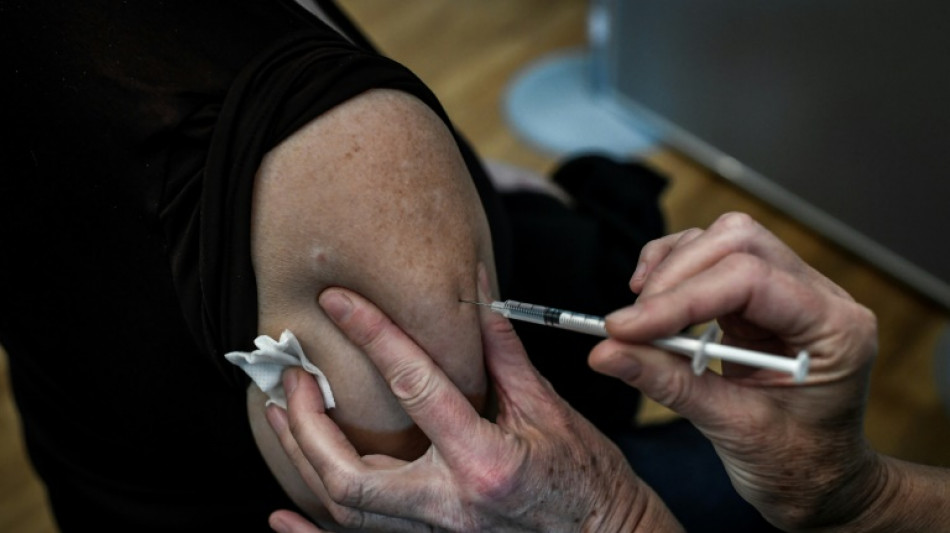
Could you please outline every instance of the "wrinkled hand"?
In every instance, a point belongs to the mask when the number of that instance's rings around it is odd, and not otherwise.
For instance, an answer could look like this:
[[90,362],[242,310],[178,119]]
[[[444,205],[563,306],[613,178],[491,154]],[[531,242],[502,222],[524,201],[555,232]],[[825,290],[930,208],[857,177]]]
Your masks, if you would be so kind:
[[[654,241],[644,248],[630,287],[640,295],[636,304],[607,316],[609,338],[591,351],[590,366],[621,379],[689,419],[714,443],[739,493],[776,525],[790,529],[837,524],[853,519],[874,495],[878,459],[864,438],[862,425],[870,366],[876,352],[876,320],[870,312],[804,262],[767,230],[744,214],[726,214],[706,230],[690,230]],[[642,344],[716,318],[724,331],[723,343],[790,356],[805,348],[812,355],[810,373],[804,386],[795,386],[790,376],[772,371],[723,364],[723,376],[711,372],[695,377],[686,359]]]
[[[423,457],[411,462],[375,455],[360,457],[325,412],[320,394],[312,379],[297,379],[297,371],[287,371],[284,384],[289,396],[287,412],[271,406],[267,416],[306,483],[328,508],[334,519],[344,527],[365,530],[410,531],[438,529],[457,531],[635,531],[638,527],[653,532],[679,528],[655,494],[634,475],[619,450],[559,397],[531,365],[509,321],[483,310],[481,314],[485,360],[499,400],[496,424],[483,419],[426,354],[373,305],[355,293],[340,289],[328,289],[320,296],[320,303],[342,331],[372,359],[409,415],[433,442]],[[281,511],[272,516],[272,523],[281,521],[288,531],[317,531],[296,516]],[[483,279],[482,298],[488,298]]]

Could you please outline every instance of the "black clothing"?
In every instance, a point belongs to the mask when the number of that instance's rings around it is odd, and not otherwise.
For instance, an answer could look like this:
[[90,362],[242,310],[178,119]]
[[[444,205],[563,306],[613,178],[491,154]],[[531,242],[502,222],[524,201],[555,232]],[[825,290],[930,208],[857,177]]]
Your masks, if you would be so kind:
[[[552,180],[569,193],[574,202],[572,210],[553,197],[529,193],[506,194],[501,197],[512,228],[512,274],[515,281],[508,293],[512,299],[602,316],[634,302],[628,283],[643,245],[664,233],[663,217],[659,208],[658,197],[666,185],[665,180],[640,164],[616,162],[603,157],[588,155],[568,160],[553,173]],[[591,372],[586,357],[599,338],[527,323],[515,323],[516,328],[534,365],[552,382],[559,394],[604,432],[631,429],[638,407],[637,392],[615,378]]]
[[[302,125],[340,103],[371,88],[392,88],[414,94],[444,117],[436,98],[408,70],[376,53],[357,34],[355,46],[290,0],[237,0],[226,3],[174,0],[141,3],[109,0],[74,2],[1,0],[0,9],[3,85],[4,173],[0,181],[0,341],[9,354],[13,387],[30,456],[47,486],[57,522],[65,530],[97,524],[128,531],[196,529],[211,526],[220,531],[265,530],[267,513],[281,507],[293,508],[265,466],[250,435],[245,406],[246,377],[222,357],[229,350],[251,350],[257,331],[257,305],[249,239],[252,180],[263,155]],[[485,201],[503,274],[507,256],[504,220],[477,159],[460,141],[469,169]]]

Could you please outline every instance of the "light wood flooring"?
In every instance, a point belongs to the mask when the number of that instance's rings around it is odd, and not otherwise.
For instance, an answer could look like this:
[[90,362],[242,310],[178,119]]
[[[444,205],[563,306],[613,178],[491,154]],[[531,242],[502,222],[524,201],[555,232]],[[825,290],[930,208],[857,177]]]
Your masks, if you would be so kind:
[[[413,69],[437,94],[456,124],[483,155],[544,173],[552,169],[558,158],[535,150],[521,141],[506,127],[501,108],[502,95],[514,75],[537,59],[584,45],[587,2],[580,0],[351,0],[341,3],[383,51]],[[950,422],[939,405],[931,370],[934,345],[950,314],[800,225],[675,152],[663,148],[646,159],[670,178],[671,184],[663,200],[671,231],[707,225],[722,213],[735,210],[751,213],[812,264],[878,314],[880,331],[880,355],[874,371],[867,423],[867,435],[879,450],[902,458],[950,467]],[[10,396],[5,355],[0,354],[0,532],[55,532],[47,510],[43,491],[24,456],[19,432],[19,423]],[[642,414],[643,421],[661,420],[671,415],[649,403]]]

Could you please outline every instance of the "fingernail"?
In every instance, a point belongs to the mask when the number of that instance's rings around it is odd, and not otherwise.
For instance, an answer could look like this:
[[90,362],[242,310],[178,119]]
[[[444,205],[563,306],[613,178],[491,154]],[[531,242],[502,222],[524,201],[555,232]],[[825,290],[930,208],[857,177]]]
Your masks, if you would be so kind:
[[294,368],[290,368],[283,372],[283,385],[288,399],[290,398],[297,386],[298,380],[297,372]]
[[633,274],[631,278],[631,282],[639,280],[643,276],[646,269],[646,264],[640,260],[637,265]]
[[353,302],[346,294],[337,289],[328,289],[321,294],[319,300],[319,304],[332,320],[338,323],[344,320],[349,315],[353,308]]
[[269,517],[269,525],[274,532],[279,533],[289,533],[293,530],[289,527],[291,526],[285,522],[282,517],[273,515]]
[[276,404],[272,404],[267,406],[265,411],[265,415],[270,425],[274,432],[280,434],[287,428],[287,415],[285,410]]

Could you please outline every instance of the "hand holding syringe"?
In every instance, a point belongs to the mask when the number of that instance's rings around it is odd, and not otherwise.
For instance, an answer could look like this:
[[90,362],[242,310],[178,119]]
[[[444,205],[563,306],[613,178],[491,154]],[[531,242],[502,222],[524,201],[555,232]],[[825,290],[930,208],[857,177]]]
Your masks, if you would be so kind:
[[[803,349],[794,359],[786,357],[719,344],[712,341],[719,330],[714,324],[699,338],[676,336],[651,341],[653,345],[666,350],[691,357],[693,371],[698,375],[704,371],[710,358],[716,358],[729,362],[790,373],[797,382],[803,382],[807,375],[809,364],[809,353]],[[572,312],[550,307],[524,303],[512,300],[505,301],[481,302],[462,300],[462,302],[491,307],[491,311],[498,313],[510,319],[530,322],[603,337],[607,337],[604,318],[596,316]]]

